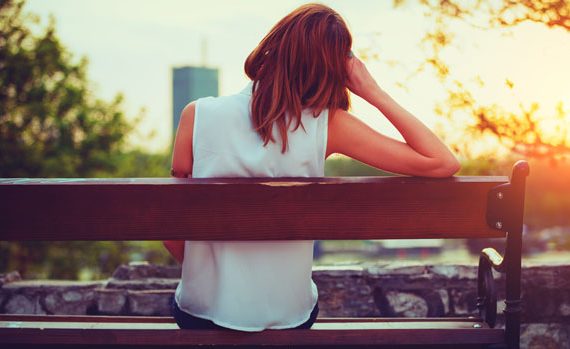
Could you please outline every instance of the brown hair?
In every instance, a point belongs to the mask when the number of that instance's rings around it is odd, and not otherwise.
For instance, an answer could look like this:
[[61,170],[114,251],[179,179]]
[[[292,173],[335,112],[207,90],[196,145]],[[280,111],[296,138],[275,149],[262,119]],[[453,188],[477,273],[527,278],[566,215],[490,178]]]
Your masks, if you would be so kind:
[[310,108],[316,118],[325,107],[332,111],[339,108],[347,110],[350,104],[349,95],[346,85],[348,78],[346,64],[352,43],[352,38],[346,24],[339,14],[327,6],[319,4],[307,4],[299,7],[278,22],[262,40],[246,59],[244,67],[247,75],[253,82],[253,89],[251,105],[253,126],[264,141],[264,147],[269,141],[276,142],[271,132],[276,122],[282,141],[282,154],[287,150],[287,133],[292,121],[296,121],[295,131],[301,124],[301,111],[306,108]]

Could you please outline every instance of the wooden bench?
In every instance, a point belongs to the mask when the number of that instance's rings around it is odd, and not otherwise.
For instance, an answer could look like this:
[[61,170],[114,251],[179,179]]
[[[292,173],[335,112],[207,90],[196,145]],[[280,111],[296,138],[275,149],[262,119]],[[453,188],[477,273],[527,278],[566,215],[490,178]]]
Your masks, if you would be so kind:
[[[66,344],[70,347],[130,347],[134,345],[148,347],[216,345],[221,346],[343,346],[349,348],[357,346],[450,347],[484,347],[491,345],[513,349],[519,347],[520,325],[521,244],[525,183],[529,170],[528,162],[521,160],[514,165],[511,178],[504,176],[460,176],[443,179],[417,177],[289,178],[180,179],[172,178],[142,179],[0,179],[0,239],[5,240],[316,240],[346,239],[507,238],[505,258],[493,249],[483,249],[479,262],[478,299],[480,317],[454,318],[320,318],[311,330],[270,330],[254,333],[225,330],[180,330],[170,317],[45,316],[21,315],[0,315],[0,343],[2,347],[60,347]],[[492,270],[506,274],[506,290],[505,329],[495,328],[497,298]]]

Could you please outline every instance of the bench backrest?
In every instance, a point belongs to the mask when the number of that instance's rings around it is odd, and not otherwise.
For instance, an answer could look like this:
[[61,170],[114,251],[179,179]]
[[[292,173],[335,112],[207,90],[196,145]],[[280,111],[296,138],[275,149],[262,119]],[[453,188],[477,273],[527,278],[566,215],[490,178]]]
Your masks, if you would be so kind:
[[110,179],[0,179],[0,240],[274,240],[363,239],[468,238],[504,237],[509,225],[522,224],[522,209],[524,202],[524,184],[529,165],[523,160],[514,165],[511,181],[507,176],[458,176],[444,179],[396,176],[388,177],[269,178],[181,179],[174,178]]

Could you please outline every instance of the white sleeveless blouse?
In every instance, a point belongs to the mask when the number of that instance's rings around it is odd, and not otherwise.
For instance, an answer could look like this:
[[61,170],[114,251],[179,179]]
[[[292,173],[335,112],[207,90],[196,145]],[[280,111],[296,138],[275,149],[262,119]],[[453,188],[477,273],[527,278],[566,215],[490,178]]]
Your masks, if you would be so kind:
[[[317,288],[311,278],[313,251],[313,241],[266,241],[243,242],[220,241],[216,242],[198,241],[185,241],[181,280],[175,292],[175,299],[180,309],[194,316],[210,320],[221,326],[242,331],[260,331],[266,329],[280,329],[296,327],[307,321],[318,297]],[[262,139],[253,129],[250,112],[252,82],[238,94],[227,96],[201,98],[196,102],[193,138],[193,178],[216,177],[323,177],[328,125],[328,112],[326,108],[316,119],[308,109],[302,112],[302,127],[288,134],[288,151],[281,154],[281,140],[276,127],[273,131],[277,143],[269,142],[264,148]]]

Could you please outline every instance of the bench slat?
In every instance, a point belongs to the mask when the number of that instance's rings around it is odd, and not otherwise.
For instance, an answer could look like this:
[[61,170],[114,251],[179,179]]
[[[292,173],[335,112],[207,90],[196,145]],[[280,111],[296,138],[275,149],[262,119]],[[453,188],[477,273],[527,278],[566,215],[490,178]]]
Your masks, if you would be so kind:
[[[0,322],[43,322],[47,321],[64,322],[91,322],[104,323],[108,322],[115,323],[127,322],[134,323],[175,323],[174,318],[169,316],[116,316],[94,315],[37,315],[15,314],[0,314]],[[407,318],[368,317],[360,317],[356,318],[346,317],[318,317],[318,323],[335,322],[335,323],[348,322],[391,322],[396,320],[400,322],[483,322],[483,319],[472,317],[441,317]]]
[[508,176],[478,177],[462,176],[443,179],[395,176],[391,177],[339,178],[319,178],[159,179],[126,179],[116,180],[92,179],[0,179],[0,240],[7,240],[241,240],[392,239],[505,237],[504,233],[488,226],[484,218],[487,207],[487,193],[494,186],[508,182]]
[[[503,343],[504,331],[500,329],[491,329],[479,321],[400,321],[396,320],[388,322],[361,322],[358,318],[340,321],[318,322],[309,330],[270,330],[252,333],[218,330],[179,330],[174,323],[108,323],[64,322],[0,322],[0,343],[13,344],[33,344],[116,345],[129,344],[160,345],[167,346],[184,344],[189,345],[295,345],[350,345],[423,344],[428,345],[462,343],[471,344]],[[473,328],[474,324],[481,328]]]

